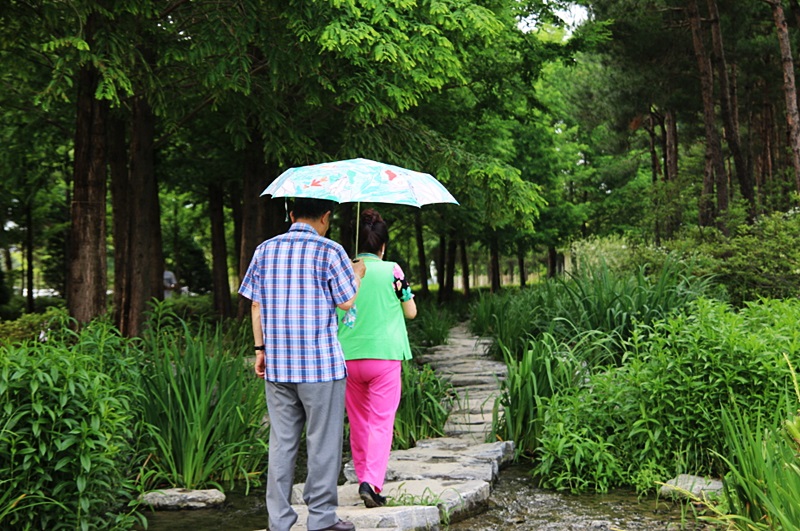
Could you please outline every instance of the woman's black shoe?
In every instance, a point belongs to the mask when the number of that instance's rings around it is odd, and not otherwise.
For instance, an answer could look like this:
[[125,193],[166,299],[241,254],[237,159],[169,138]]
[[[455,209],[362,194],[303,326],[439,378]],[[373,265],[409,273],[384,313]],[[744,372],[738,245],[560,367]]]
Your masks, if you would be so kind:
[[359,486],[358,493],[367,508],[374,508],[386,505],[386,498],[375,492],[367,482],[362,482]]

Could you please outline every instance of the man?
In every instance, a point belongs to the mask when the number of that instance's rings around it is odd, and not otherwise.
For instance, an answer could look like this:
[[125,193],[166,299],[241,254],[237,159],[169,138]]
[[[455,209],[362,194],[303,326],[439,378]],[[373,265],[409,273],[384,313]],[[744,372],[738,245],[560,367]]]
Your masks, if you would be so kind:
[[165,269],[163,275],[163,283],[164,292],[163,294],[165,300],[172,297],[175,289],[177,288],[177,279],[174,273],[170,270]]
[[265,379],[266,397],[270,421],[270,433],[266,499],[270,531],[289,531],[298,518],[290,503],[295,463],[302,431],[305,424],[308,458],[308,472],[303,497],[309,512],[307,524],[309,531],[350,531],[356,529],[352,523],[340,520],[336,514],[338,503],[337,485],[341,467],[346,367],[338,337],[336,307],[346,311],[352,307],[365,269],[363,261],[352,263],[341,245],[324,237],[331,224],[332,201],[297,198],[290,214],[292,223],[288,232],[268,240],[258,246],[239,290],[240,294],[252,301],[251,317],[256,352],[255,373]]

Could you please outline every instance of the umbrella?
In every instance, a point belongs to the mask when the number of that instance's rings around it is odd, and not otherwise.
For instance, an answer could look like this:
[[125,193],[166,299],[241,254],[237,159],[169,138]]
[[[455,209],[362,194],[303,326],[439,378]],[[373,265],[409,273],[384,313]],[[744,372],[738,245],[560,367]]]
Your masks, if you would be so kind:
[[448,191],[432,175],[396,166],[362,158],[351,159],[291,168],[285,171],[267,187],[261,195],[271,195],[275,197],[301,197],[333,200],[340,203],[349,202],[371,202],[401,204],[419,207],[434,203],[458,203]]
[[340,203],[349,202],[359,202],[356,236],[358,242],[358,221],[360,217],[360,202],[370,202],[400,204],[420,207],[427,204],[440,203],[458,203],[442,184],[429,174],[363,158],[358,158],[291,168],[275,179],[261,194],[276,197],[301,197],[333,200]]

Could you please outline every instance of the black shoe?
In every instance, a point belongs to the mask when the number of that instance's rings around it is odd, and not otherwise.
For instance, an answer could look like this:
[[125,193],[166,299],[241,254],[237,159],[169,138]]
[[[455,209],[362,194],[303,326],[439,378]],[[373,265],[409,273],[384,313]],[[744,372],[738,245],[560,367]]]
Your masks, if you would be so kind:
[[364,502],[365,506],[368,508],[374,508],[386,505],[386,498],[375,492],[367,482],[361,482],[358,491],[360,497]]
[[339,519],[336,523],[328,527],[318,530],[313,531],[354,531],[355,527],[353,523]]

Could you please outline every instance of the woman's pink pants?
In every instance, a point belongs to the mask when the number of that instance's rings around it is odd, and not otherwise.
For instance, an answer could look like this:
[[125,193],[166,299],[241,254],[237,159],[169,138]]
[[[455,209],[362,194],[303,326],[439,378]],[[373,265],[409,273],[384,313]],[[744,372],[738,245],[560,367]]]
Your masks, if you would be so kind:
[[361,359],[347,361],[346,408],[350,426],[350,442],[355,471],[359,482],[366,482],[375,486],[378,492],[382,491],[392,443],[395,414],[401,397],[401,362],[393,360]]

